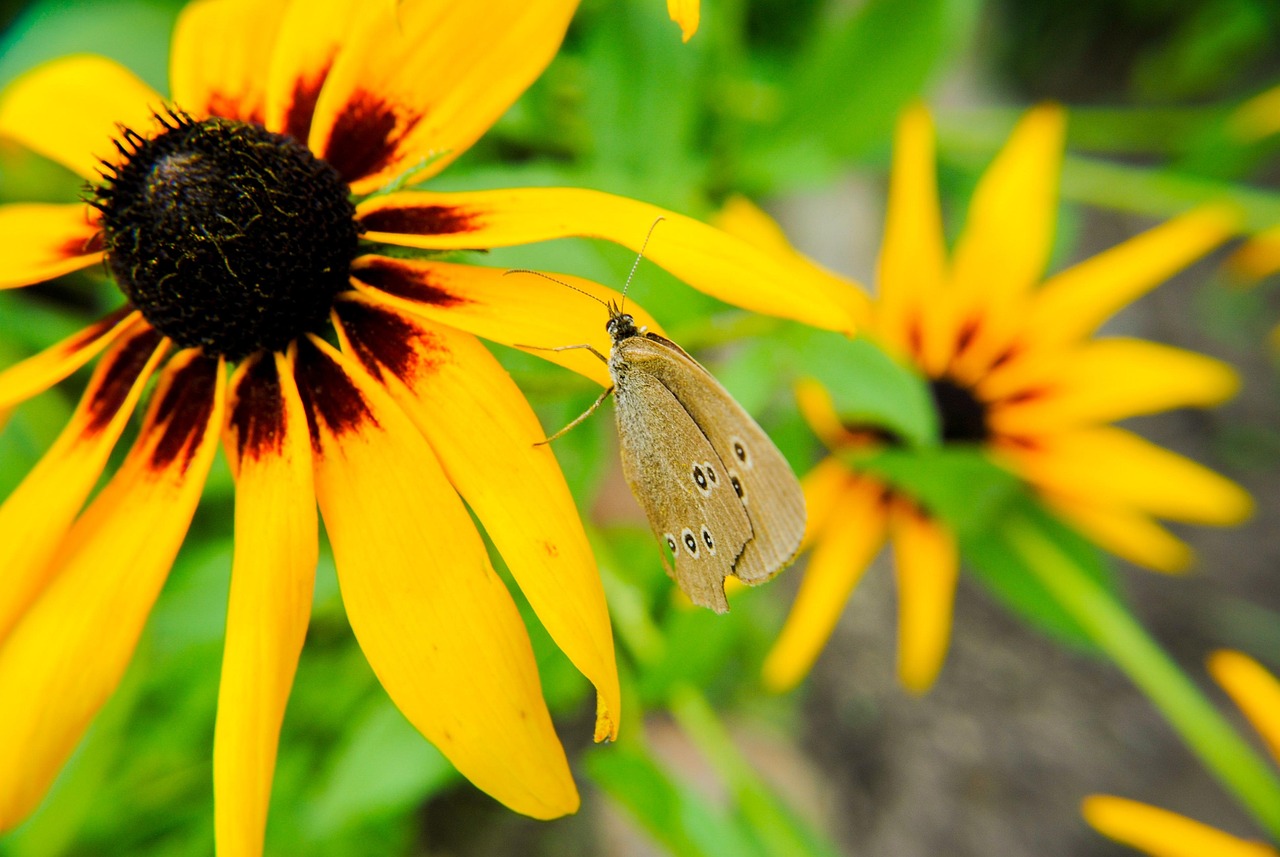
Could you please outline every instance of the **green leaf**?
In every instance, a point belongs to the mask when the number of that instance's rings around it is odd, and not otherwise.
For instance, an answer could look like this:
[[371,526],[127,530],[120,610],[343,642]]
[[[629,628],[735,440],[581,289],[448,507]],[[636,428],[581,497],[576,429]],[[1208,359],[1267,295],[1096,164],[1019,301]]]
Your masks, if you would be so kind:
[[984,532],[971,531],[961,536],[961,552],[970,571],[1007,609],[1050,637],[1081,649],[1099,651],[1094,638],[1044,585],[1040,576],[1028,566],[1024,557],[1009,541],[1008,521],[1016,520],[1033,527],[1038,534],[1071,558],[1077,567],[1118,601],[1120,597],[1115,576],[1098,549],[1082,536],[1070,529],[1026,493],[1007,505],[998,526]]
[[320,784],[310,804],[310,833],[318,841],[365,821],[404,812],[458,779],[458,775],[450,763],[410,725],[388,699],[380,697],[369,705],[347,734],[345,744],[338,751],[334,763]]
[[646,665],[638,680],[641,698],[648,703],[657,704],[664,698],[672,685],[688,683],[703,687],[728,678],[732,671],[726,667],[740,647],[739,628],[736,623],[703,608],[679,606],[671,608],[663,628],[667,641],[660,661]]
[[688,209],[697,197],[689,191],[699,185],[698,165],[692,154],[698,151],[695,135],[699,122],[702,92],[699,58],[703,48],[700,44],[682,45],[678,36],[672,39],[671,24],[662,5],[646,0],[608,3],[593,20],[585,44],[580,95],[582,112],[592,139],[586,167],[596,177],[587,184],[605,183],[615,191],[679,209]]
[[[0,86],[33,66],[55,58],[77,53],[99,54],[121,62],[162,93],[167,91],[168,47],[176,15],[183,4],[180,0],[82,0],[73,4],[55,0],[45,0],[32,6],[16,20],[0,44]],[[74,109],[69,105],[61,105],[58,109]]]
[[[800,165],[823,149],[839,160],[862,157],[889,139],[896,116],[903,106],[921,94],[939,62],[974,20],[974,4],[941,0],[870,0],[844,21],[817,23],[811,44],[800,52],[798,66],[787,89],[792,95],[790,106],[757,163],[775,158]],[[796,151],[804,157],[789,156]]]
[[702,694],[689,685],[673,688],[669,702],[670,709],[678,722],[708,759],[729,788],[735,802],[735,813],[752,833],[752,837],[768,854],[801,857],[838,857],[840,850],[818,830],[792,810],[763,780],[747,762],[725,728],[721,717]]
[[1080,648],[1095,648],[1088,634],[1061,606],[1006,540],[1006,523],[1013,519],[1033,522],[1039,532],[1071,557],[1093,579],[1114,594],[1117,583],[1097,548],[1041,507],[1018,478],[996,464],[978,448],[947,447],[891,448],[869,455],[851,455],[850,466],[873,473],[944,522],[957,537],[966,568],[1012,613],[1053,638]]
[[863,338],[850,339],[838,333],[794,326],[785,329],[779,338],[789,346],[797,365],[796,374],[812,377],[821,382],[832,395],[837,411],[846,422],[864,423],[885,428],[912,445],[928,445],[937,442],[936,413],[928,388],[920,377],[903,365],[896,362],[870,340]]
[[950,445],[918,448],[890,447],[869,455],[848,454],[849,462],[855,469],[870,471],[915,500],[932,515],[941,518],[959,535],[989,532],[996,526],[1010,504],[1020,497],[1023,485],[1017,477],[995,463],[979,448]]
[[586,775],[603,791],[630,812],[631,816],[663,847],[675,857],[764,857],[754,839],[724,816],[711,808],[703,798],[667,774],[637,741],[629,741],[590,752],[585,758]]

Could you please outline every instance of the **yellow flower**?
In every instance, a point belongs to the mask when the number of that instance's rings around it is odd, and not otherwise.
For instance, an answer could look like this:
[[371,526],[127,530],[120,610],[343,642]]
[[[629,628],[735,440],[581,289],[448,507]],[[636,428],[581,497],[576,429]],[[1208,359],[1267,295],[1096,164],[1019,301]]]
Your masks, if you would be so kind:
[[[579,797],[545,705],[527,632],[467,510],[475,514],[553,639],[598,690],[597,741],[616,735],[621,699],[604,596],[576,509],[535,415],[477,336],[510,345],[609,344],[598,305],[554,283],[476,266],[378,254],[378,245],[469,250],[587,234],[636,247],[660,213],[667,218],[648,255],[680,277],[734,303],[845,329],[849,323],[836,304],[790,289],[785,265],[701,223],[636,202],[588,190],[543,189],[458,194],[374,192],[396,178],[429,179],[469,148],[539,74],[558,49],[577,0],[498,0],[492,3],[202,0],[184,9],[174,34],[168,100],[114,62],[94,56],[69,56],[28,72],[0,96],[0,133],[70,168],[91,183],[88,204],[0,206],[0,288],[23,287],[101,263],[125,295],[121,309],[51,349],[0,372],[0,414],[101,357],[70,424],[0,512],[0,830],[12,829],[37,805],[97,711],[119,682],[193,515],[220,438],[236,478],[235,550],[214,754],[216,827],[220,853],[260,853],[281,720],[308,622],[318,537],[317,502],[332,544],[347,616],[376,675],[405,716],[478,786],[517,811],[543,819],[574,811]],[[139,435],[120,468],[85,506],[107,460],[154,377]],[[606,383],[606,369],[580,352],[534,352]],[[576,279],[574,285],[607,301],[617,293]]]
[[[1084,800],[1082,810],[1087,822],[1106,836],[1157,857],[1200,857],[1207,854],[1216,857],[1278,857],[1280,850],[1270,845],[1239,838],[1172,812],[1132,800],[1106,795],[1091,795]],[[1258,662],[1239,652],[1220,649],[1208,658],[1209,671],[1260,734],[1273,757],[1280,763],[1280,683]]]
[[[1040,282],[1051,245],[1064,126],[1061,110],[1047,106],[1029,111],[983,177],[971,203],[966,227],[948,261],[936,191],[932,124],[924,107],[908,109],[897,129],[885,234],[879,262],[879,293],[866,313],[865,330],[893,355],[918,371],[930,385],[943,443],[983,448],[1024,481],[1059,515],[1104,548],[1147,567],[1168,571],[1186,567],[1190,550],[1154,521],[1155,517],[1214,525],[1236,524],[1250,512],[1249,496],[1227,479],[1108,422],[1176,407],[1217,404],[1235,391],[1237,379],[1230,367],[1204,356],[1139,340],[1091,336],[1105,318],[1226,239],[1235,224],[1230,212],[1213,207],[1195,210]],[[936,678],[948,645],[957,563],[955,539],[940,521],[865,473],[851,472],[834,458],[819,465],[805,480],[814,553],[792,613],[765,667],[767,684],[783,690],[806,675],[836,623],[846,597],[887,537],[894,544],[899,601],[899,676],[906,687],[923,692]],[[800,403],[815,432],[831,447],[896,440],[843,425],[824,390],[802,384]],[[740,207],[729,212],[723,227],[747,236],[764,236],[759,217]],[[832,275],[811,269],[793,252],[788,257],[798,279],[829,281]]]

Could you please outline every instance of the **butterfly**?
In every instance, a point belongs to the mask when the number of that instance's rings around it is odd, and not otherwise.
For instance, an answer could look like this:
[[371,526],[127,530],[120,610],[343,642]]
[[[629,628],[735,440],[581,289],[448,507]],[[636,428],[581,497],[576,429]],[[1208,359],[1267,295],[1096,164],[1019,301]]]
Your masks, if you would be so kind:
[[[665,545],[664,565],[679,587],[697,604],[722,613],[728,610],[723,581],[731,574],[750,586],[766,581],[788,566],[798,551],[805,528],[806,514],[803,492],[787,461],[760,426],[703,366],[671,340],[640,327],[621,305],[606,303],[609,314],[605,327],[613,345],[607,357],[590,345],[562,346],[551,350],[587,349],[606,363],[613,382],[587,411],[547,440],[554,440],[591,415],[611,394],[614,398],[623,472],[656,537]],[[630,275],[643,256],[647,237]],[[623,287],[623,305],[631,275]]]

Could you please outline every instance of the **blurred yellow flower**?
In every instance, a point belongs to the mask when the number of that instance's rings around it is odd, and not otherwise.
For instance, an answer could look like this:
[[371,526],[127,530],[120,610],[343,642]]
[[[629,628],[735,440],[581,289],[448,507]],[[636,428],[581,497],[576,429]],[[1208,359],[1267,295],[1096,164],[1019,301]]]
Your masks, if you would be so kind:
[[1272,275],[1280,271],[1280,226],[1274,226],[1256,233],[1241,245],[1228,259],[1226,265],[1227,271],[1238,280],[1252,282]]
[[[1228,132],[1242,143],[1252,143],[1280,132],[1280,86],[1275,86],[1248,100],[1233,112],[1228,121]],[[1258,280],[1280,271],[1280,224],[1256,233],[1231,255],[1226,265],[1228,272],[1238,279],[1246,281]],[[1272,334],[1276,345],[1280,348],[1280,327]]]
[[[929,381],[943,443],[979,446],[1028,483],[1061,517],[1101,546],[1136,563],[1166,572],[1184,568],[1192,558],[1188,547],[1154,521],[1154,517],[1213,525],[1236,524],[1250,514],[1251,500],[1239,487],[1204,467],[1111,425],[1111,421],[1178,407],[1215,405],[1233,394],[1238,382],[1232,368],[1208,357],[1136,339],[1091,336],[1110,315],[1225,240],[1236,224],[1232,212],[1215,206],[1194,210],[1040,282],[1050,253],[1065,122],[1062,110],[1047,105],[1029,111],[984,175],[970,205],[967,224],[948,260],[936,190],[932,120],[924,107],[906,110],[897,128],[886,225],[878,268],[878,295],[867,309],[849,308],[867,334]],[[791,687],[806,674],[831,633],[850,591],[887,538],[895,548],[899,603],[899,679],[918,693],[932,685],[947,651],[958,558],[953,535],[911,500],[832,458],[819,465],[805,480],[810,524],[805,541],[815,549],[795,605],[765,667],[766,682],[776,690]],[[844,424],[824,390],[812,383],[798,389],[801,406],[814,431],[832,448],[899,441],[882,433]],[[833,275],[809,265],[764,225],[761,212],[740,201],[723,211],[720,226],[779,252],[803,279],[831,281]]]
[[688,42],[695,34],[698,28],[700,20],[700,0],[667,0],[668,12],[672,20],[680,26],[683,41]]
[[[1156,857],[1276,857],[1280,851],[1271,845],[1239,838],[1172,812],[1129,799],[1106,795],[1092,795],[1083,800],[1082,811],[1087,822],[1106,836]],[[1280,683],[1258,662],[1240,652],[1221,649],[1208,659],[1209,672],[1228,694],[1259,733],[1274,758],[1280,763]]]

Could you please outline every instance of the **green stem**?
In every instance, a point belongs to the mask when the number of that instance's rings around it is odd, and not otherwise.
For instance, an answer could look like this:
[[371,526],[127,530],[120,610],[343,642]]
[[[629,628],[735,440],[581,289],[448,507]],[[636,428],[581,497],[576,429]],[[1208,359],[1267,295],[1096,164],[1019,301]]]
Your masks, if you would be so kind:
[[[1220,127],[1231,113],[1232,105],[1213,105],[1205,107],[1151,107],[1129,106],[1117,108],[1078,106],[1069,106],[1068,145],[1073,151],[1112,155],[1149,155],[1176,156],[1184,153],[1189,144],[1203,136],[1206,128]],[[965,140],[969,146],[982,146],[990,153],[999,148],[1025,111],[1025,107],[978,107],[958,109],[939,109],[936,123],[949,140]]]
[[1195,205],[1211,202],[1227,202],[1238,206],[1244,217],[1243,227],[1250,232],[1257,232],[1280,223],[1280,194],[1222,181],[1176,173],[1161,169],[1135,167],[1069,155],[1064,159],[1062,175],[1062,193],[1066,199],[1117,210],[1163,217],[1170,217],[1184,212]]
[[1176,664],[1145,631],[1134,617],[1106,590],[1025,519],[1014,519],[1005,528],[1006,539],[1051,593],[1139,689],[1143,691],[1206,766],[1254,816],[1273,841],[1280,842],[1280,778],[1240,736]]
[[741,755],[723,724],[720,717],[701,693],[690,685],[678,683],[669,690],[668,707],[677,722],[728,785],[744,818],[767,853],[775,855],[805,855],[809,857],[838,857],[840,850],[805,822],[788,810]]
[[[1243,217],[1243,230],[1252,233],[1280,224],[1280,193],[1249,187],[1233,182],[1181,173],[1162,167],[1137,166],[1067,153],[1062,164],[1061,194],[1064,199],[1099,207],[1162,218],[1176,216],[1199,204],[1228,201],[1238,207]],[[941,156],[952,163],[968,168],[975,168],[986,162],[1002,142],[967,129],[945,128],[939,134]]]
[[593,531],[589,535],[599,569],[613,628],[638,664],[649,668],[663,659],[666,649],[663,634],[649,615],[642,593],[617,573],[618,562],[607,542],[597,533]]

